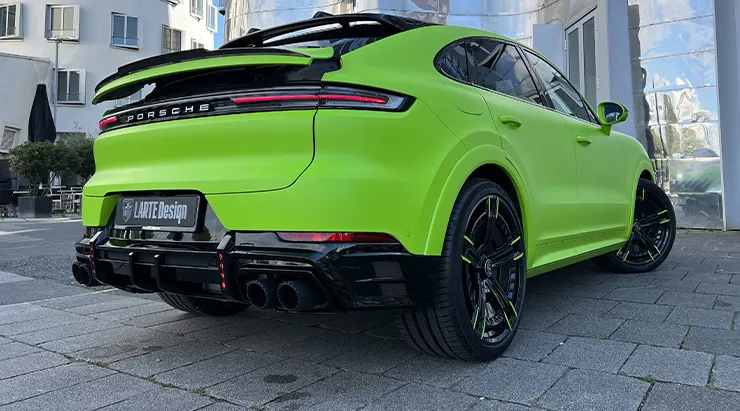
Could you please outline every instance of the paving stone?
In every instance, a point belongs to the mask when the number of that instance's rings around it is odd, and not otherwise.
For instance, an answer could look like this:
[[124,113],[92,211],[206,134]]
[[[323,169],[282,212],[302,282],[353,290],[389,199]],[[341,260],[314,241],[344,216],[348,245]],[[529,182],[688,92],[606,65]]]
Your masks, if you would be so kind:
[[383,411],[387,410],[406,411],[412,411],[423,410],[432,411],[465,410],[477,403],[477,399],[462,393],[455,392],[412,383],[404,386],[401,388],[386,395],[381,399],[364,408],[363,411]]
[[206,316],[193,317],[168,323],[150,327],[149,329],[181,335],[204,330],[227,324],[233,323],[246,320],[247,317],[235,315],[233,316],[216,317]]
[[269,366],[283,359],[259,353],[237,350],[225,354],[209,358],[198,362],[156,375],[155,380],[160,383],[171,384],[180,388],[192,390],[198,390],[215,385],[258,369]]
[[173,322],[195,317],[196,315],[178,310],[174,310],[170,309],[170,310],[161,311],[143,315],[117,320],[118,323],[139,327],[149,327]]
[[533,310],[525,308],[521,314],[519,328],[539,331],[545,330],[565,317],[570,314],[566,311],[550,310],[546,311],[540,310]]
[[707,272],[697,273],[691,272],[684,278],[705,283],[712,283],[725,284],[730,283],[731,278],[733,274],[711,273],[705,273]]
[[16,323],[41,319],[57,315],[58,311],[56,310],[29,304],[17,304],[19,305],[4,306],[0,306],[0,325],[7,324]]
[[321,313],[286,313],[268,319],[268,320],[282,323],[295,324],[306,326],[314,326],[342,317],[342,315]]
[[159,388],[159,386],[134,377],[119,374],[109,376],[48,393],[8,405],[4,407],[2,411],[23,410],[69,410],[82,411],[93,410],[119,402],[141,393]]
[[703,282],[697,287],[696,292],[700,293],[715,294],[727,295],[736,296],[740,296],[740,284],[726,284],[710,282]]
[[653,278],[640,276],[636,274],[619,274],[611,277],[605,280],[601,285],[611,285],[615,288],[632,288],[645,287],[653,282]]
[[605,315],[608,317],[635,320],[661,322],[665,320],[673,310],[675,307],[662,305],[627,302],[621,302]]
[[740,266],[737,265],[739,264],[727,263],[720,263],[722,264],[718,264],[718,266],[716,270],[714,270],[718,273],[740,274]]
[[615,307],[619,303],[615,301],[596,299],[572,297],[565,302],[557,307],[560,310],[569,312],[574,314],[585,315],[600,316],[605,314]]
[[564,296],[548,295],[546,294],[530,293],[528,288],[524,306],[524,311],[531,310],[551,310],[567,302],[570,298]]
[[456,386],[454,390],[465,392],[469,394],[530,405],[564,375],[568,368],[556,365],[524,361],[508,358],[499,358],[477,373],[466,378]]
[[718,295],[718,296],[715,302],[714,309],[718,310],[729,311],[740,311],[740,297],[732,296]]
[[116,298],[111,300],[90,304],[76,306],[66,309],[66,311],[84,315],[88,315],[118,310],[120,309],[132,307],[139,305],[145,305],[152,304],[152,301],[144,299],[128,297],[130,298]]
[[650,285],[651,288],[667,291],[686,292],[693,292],[697,287],[700,283],[700,279],[687,279],[685,278],[679,281],[664,279],[657,279],[653,281]]
[[689,329],[687,326],[667,323],[649,322],[628,320],[615,332],[610,337],[610,339],[621,341],[668,347],[679,348]]
[[49,328],[51,326],[59,326],[76,323],[77,322],[87,320],[87,317],[63,312],[57,312],[57,314],[45,318],[4,324],[0,325],[0,335],[13,336],[20,334],[42,330]]
[[283,357],[299,359],[303,361],[317,363],[322,362],[360,347],[363,347],[378,340],[369,336],[344,333],[332,331],[327,331],[326,333],[307,339],[280,346],[272,350],[265,351],[267,353]]
[[368,330],[371,328],[384,323],[393,323],[394,319],[394,313],[383,311],[374,312],[369,310],[368,312],[364,312],[345,314],[321,323],[320,327],[333,330],[351,333],[360,333]]
[[680,385],[676,384],[660,383],[656,383],[649,395],[642,411],[685,411],[708,410],[735,410],[740,402],[740,393]]
[[6,339],[8,338],[0,337],[0,345],[3,345],[12,342],[12,340]]
[[444,388],[449,388],[461,381],[467,376],[479,373],[487,365],[483,363],[467,362],[443,358],[427,355],[421,355],[394,368],[383,374],[385,375],[394,378],[410,382],[414,382]]
[[249,318],[245,317],[236,322],[216,326],[201,330],[191,332],[184,334],[186,337],[216,343],[222,343],[246,336],[258,333],[283,326],[279,322],[263,319]]
[[620,301],[644,303],[655,303],[665,291],[654,288],[648,288],[643,287],[639,288],[620,288],[613,291],[603,298]]
[[[325,361],[323,364],[335,367],[342,369],[368,373],[383,373],[395,367],[420,355],[418,352],[412,349],[405,343],[401,341],[385,340],[380,340],[373,343],[366,345]],[[522,331],[518,331],[517,336],[518,337]]]
[[269,405],[271,409],[284,410],[315,410],[320,411],[358,409],[373,401],[379,399],[406,384],[400,381],[379,376],[348,371],[343,371],[305,387],[282,396],[272,401]]
[[32,280],[32,278],[22,276],[14,274],[1,271],[0,272],[0,284],[7,283],[15,282]]
[[517,331],[513,341],[503,354],[504,356],[523,360],[540,361],[551,353],[557,347],[566,340],[567,337],[563,335],[534,331],[523,329]]
[[72,363],[42,370],[7,379],[0,381],[0,405],[7,404],[47,393],[53,391],[85,382],[99,379],[114,373],[113,371],[104,368],[82,363]]
[[205,389],[208,393],[216,397],[228,400],[230,402],[246,406],[257,406],[262,405],[290,393],[301,389],[315,382],[326,378],[339,371],[333,368],[294,360],[286,360],[229,380],[215,386]]
[[546,362],[572,367],[612,373],[617,373],[622,366],[636,347],[635,344],[606,340],[576,337],[571,337],[544,360]]
[[537,405],[549,409],[563,411],[624,411],[637,410],[645,394],[649,388],[649,384],[639,380],[624,376],[608,374],[587,370],[576,370],[570,371],[551,388],[537,401]]
[[384,339],[401,340],[400,335],[394,323],[383,323],[366,331],[364,334],[367,335]]
[[24,303],[52,298],[87,293],[81,286],[66,285],[55,282],[43,280],[32,279],[27,281],[12,282],[0,284],[0,305],[6,305]]
[[[730,284],[740,284],[740,274],[733,274],[731,278]],[[739,256],[738,258],[740,258]]]
[[730,330],[723,330],[700,327],[692,327],[688,334],[683,346],[686,349],[701,351],[716,354],[723,354],[736,356],[740,356],[740,331]]
[[672,348],[656,347],[641,345],[635,351],[622,368],[620,373],[640,378],[651,376],[654,380],[691,385],[706,386],[712,365],[712,356],[706,353],[694,351],[680,350]]
[[166,410],[191,411],[198,410],[214,402],[208,398],[174,388],[161,388],[144,392],[117,403],[100,409],[102,411],[126,411],[130,410],[143,411],[155,411]]
[[721,355],[716,356],[709,385],[715,387],[722,389],[740,392],[740,358],[736,357]]
[[87,314],[94,318],[111,321],[128,320],[134,317],[165,311],[176,312],[173,308],[167,304],[158,302],[151,302],[150,304],[146,304],[98,313]]
[[330,333],[330,331],[321,329],[316,327],[308,327],[297,325],[284,325],[279,327],[255,334],[253,334],[230,341],[226,344],[232,346],[255,351],[262,352],[274,351],[281,348],[325,334]]
[[16,342],[10,342],[10,343],[3,345],[3,347],[0,351],[0,360],[10,359],[30,354],[35,353],[41,352],[42,350],[28,345]]
[[215,403],[199,410],[200,411],[242,411],[253,410],[254,408],[250,409],[225,402],[215,402]]
[[599,338],[607,338],[616,330],[621,326],[624,321],[621,319],[602,317],[571,314],[547,329],[546,331],[573,336],[577,336]]
[[511,403],[494,400],[479,400],[476,406],[470,409],[470,411],[536,411],[543,410],[540,408],[530,407],[518,404]]
[[667,264],[665,263],[659,267],[655,270],[650,272],[637,274],[637,278],[646,278],[663,280],[674,281],[678,281],[683,279],[689,272],[689,270],[683,269],[665,270],[661,270]]
[[586,284],[576,284],[558,291],[557,294],[560,295],[576,297],[597,298],[602,298],[614,290],[617,286],[613,284],[603,284],[592,285]]
[[686,325],[700,326],[712,328],[727,329],[731,329],[733,321],[733,313],[732,312],[709,309],[705,309],[692,307],[684,307],[678,306],[671,314],[668,318],[667,322]]
[[83,317],[83,320],[69,324],[58,326],[55,324],[49,324],[49,328],[33,332],[16,335],[13,338],[19,341],[34,345],[67,338],[106,330],[122,326],[118,324],[110,322]]
[[[60,298],[58,298],[33,302],[34,305],[56,309],[70,309],[76,307],[88,306],[100,303],[118,300],[130,300],[131,297],[117,295],[110,292],[91,292],[88,293]],[[150,302],[147,300],[142,300],[141,303],[144,304]]]
[[658,299],[657,304],[681,306],[689,306],[703,308],[712,308],[716,299],[716,295],[712,295],[689,292],[683,292],[667,291]]
[[220,355],[236,349],[222,345],[206,343],[199,341],[192,341],[178,345],[151,352],[146,354],[121,360],[110,365],[110,368],[142,377],[147,377],[197,362],[201,360]]
[[[0,361],[0,379],[9,378],[28,373],[65,364],[69,362],[65,357],[54,353],[42,351],[26,355],[9,358]],[[5,345],[0,351],[4,351],[9,345]]]

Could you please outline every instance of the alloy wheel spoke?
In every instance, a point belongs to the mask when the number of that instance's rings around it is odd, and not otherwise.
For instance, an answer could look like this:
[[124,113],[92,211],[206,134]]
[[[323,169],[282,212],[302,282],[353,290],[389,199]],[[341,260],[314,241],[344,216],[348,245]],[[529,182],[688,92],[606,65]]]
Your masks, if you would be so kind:
[[508,245],[501,247],[495,251],[490,256],[486,256],[493,264],[492,268],[494,269],[499,268],[504,265],[513,261],[519,260],[523,255],[522,253],[518,251],[511,245]]
[[484,245],[495,246],[496,240],[500,240],[497,235],[497,227],[496,222],[499,218],[500,206],[500,201],[499,197],[495,197],[495,201],[493,201],[491,196],[487,197],[486,216],[486,227]]
[[476,268],[481,268],[481,258],[480,254],[476,248],[470,245],[466,245],[463,250],[462,256],[462,260]]
[[659,212],[636,220],[641,226],[646,227],[652,226],[660,224],[663,220],[667,219],[668,210],[664,210]]

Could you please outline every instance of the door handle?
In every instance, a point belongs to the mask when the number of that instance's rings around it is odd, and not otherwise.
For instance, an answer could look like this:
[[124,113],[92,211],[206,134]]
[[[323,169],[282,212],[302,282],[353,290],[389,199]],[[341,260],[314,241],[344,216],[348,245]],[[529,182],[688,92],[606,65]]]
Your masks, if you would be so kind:
[[592,140],[582,136],[576,136],[576,141],[581,144],[586,146],[591,144],[592,142]]
[[516,128],[520,127],[522,124],[521,120],[513,116],[505,115],[500,115],[499,118],[500,120],[503,124],[512,126]]

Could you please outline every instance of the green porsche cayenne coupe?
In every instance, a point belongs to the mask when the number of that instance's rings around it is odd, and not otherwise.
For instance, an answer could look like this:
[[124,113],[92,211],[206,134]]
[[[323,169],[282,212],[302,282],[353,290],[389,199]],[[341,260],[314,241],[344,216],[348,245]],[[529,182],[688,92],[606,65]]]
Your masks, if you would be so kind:
[[94,148],[96,172],[84,188],[82,209],[86,234],[76,245],[75,279],[88,285],[100,282],[134,293],[157,293],[174,308],[209,315],[229,315],[249,307],[290,311],[337,312],[372,309],[396,309],[399,332],[410,345],[423,352],[465,360],[490,360],[500,355],[514,338],[524,308],[526,279],[588,258],[615,272],[644,272],[658,267],[669,255],[675,236],[675,216],[668,197],[653,182],[652,164],[638,140],[610,129],[628,116],[625,107],[607,101],[594,110],[557,68],[536,52],[512,40],[477,29],[432,24],[384,14],[318,15],[310,19],[267,29],[255,29],[215,50],[189,50],[148,58],[124,66],[97,86],[93,103],[121,99],[147,87],[145,99],[105,112]]

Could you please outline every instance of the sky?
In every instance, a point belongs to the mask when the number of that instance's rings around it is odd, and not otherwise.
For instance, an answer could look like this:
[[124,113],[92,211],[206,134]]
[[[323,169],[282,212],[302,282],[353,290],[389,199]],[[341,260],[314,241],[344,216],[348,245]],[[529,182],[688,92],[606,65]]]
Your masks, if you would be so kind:
[[219,47],[223,44],[224,34],[224,16],[223,16],[219,13],[217,16],[218,19],[217,26],[218,29],[214,36],[214,49],[218,48]]

